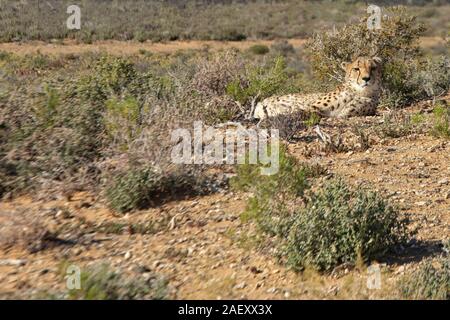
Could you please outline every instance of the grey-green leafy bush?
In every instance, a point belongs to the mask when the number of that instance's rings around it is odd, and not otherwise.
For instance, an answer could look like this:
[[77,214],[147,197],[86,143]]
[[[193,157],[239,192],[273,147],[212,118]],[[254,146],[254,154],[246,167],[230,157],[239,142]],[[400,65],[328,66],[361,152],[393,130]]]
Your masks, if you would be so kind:
[[287,221],[290,226],[288,230],[286,243],[283,248],[287,263],[297,271],[307,267],[322,271],[329,271],[343,263],[355,264],[359,258],[368,261],[379,258],[395,245],[404,242],[408,235],[406,219],[401,219],[397,210],[390,205],[376,193],[362,189],[353,190],[340,179],[330,182],[321,190],[313,194],[305,207],[295,211]]
[[114,209],[115,211],[123,213],[137,209],[142,209],[148,206],[160,192],[167,192],[168,186],[164,185],[164,182],[161,173],[152,168],[146,168],[142,169],[136,169],[122,174],[116,177],[106,190],[106,197],[110,207]]
[[441,96],[450,89],[450,62],[448,57],[442,56],[433,58],[418,58],[407,63],[403,61],[393,59],[386,64],[384,70],[384,81],[386,85],[386,89],[382,96],[381,103],[391,107],[400,107],[417,101]]
[[167,281],[160,276],[155,275],[147,279],[139,279],[135,278],[127,279],[125,275],[112,270],[111,267],[105,264],[96,265],[81,271],[81,288],[77,289],[69,290],[68,294],[70,299],[79,300],[121,300],[144,299],[149,299],[160,300],[165,298],[168,292],[167,287]]
[[397,244],[404,242],[410,234],[407,228],[407,219],[400,217],[398,211],[378,195],[363,188],[355,191],[339,179],[329,182],[320,190],[311,190],[308,178],[323,175],[323,171],[309,166],[301,165],[292,157],[283,153],[280,157],[280,169],[277,175],[266,177],[258,175],[258,166],[245,165],[238,167],[238,173],[232,184],[236,188],[254,192],[253,196],[249,199],[246,210],[241,217],[245,220],[254,220],[262,232],[277,239],[280,259],[294,269],[299,271],[308,268],[327,272],[344,263],[355,264],[360,259],[367,261],[379,258]]

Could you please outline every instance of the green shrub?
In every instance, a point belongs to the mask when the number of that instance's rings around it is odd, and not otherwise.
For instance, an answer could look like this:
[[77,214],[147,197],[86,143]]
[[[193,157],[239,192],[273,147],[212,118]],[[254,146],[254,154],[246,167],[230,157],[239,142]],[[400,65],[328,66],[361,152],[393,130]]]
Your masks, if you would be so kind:
[[200,194],[208,192],[207,188],[205,187],[208,182],[207,178],[193,173],[181,170],[177,171],[165,172],[159,171],[153,168],[148,167],[146,168],[137,168],[118,174],[109,184],[106,188],[105,193],[106,199],[109,206],[116,211],[120,213],[125,213],[133,210],[144,209],[151,206],[156,205],[173,198],[194,194]]
[[446,138],[450,138],[450,107],[446,106],[443,105],[443,104],[439,104],[434,108],[433,113],[433,123],[432,134],[437,137]]
[[254,98],[262,99],[280,93],[282,93],[286,86],[288,80],[288,76],[284,59],[281,57],[277,57],[267,65],[263,66],[252,66],[246,69],[246,82],[239,79],[232,80],[227,86],[226,89],[227,94],[237,101],[244,105],[248,104]]
[[392,111],[392,112],[385,114],[383,118],[383,122],[375,127],[375,129],[381,137],[400,138],[411,134],[420,132],[420,131],[423,126],[425,118],[422,114],[418,113],[411,116],[400,112],[401,111]]
[[298,196],[302,195],[306,186],[305,173],[305,166],[301,165],[294,157],[288,154],[286,148],[280,145],[279,154],[279,169],[277,173],[272,175],[262,175],[260,170],[262,166],[261,164],[249,164],[247,159],[247,163],[237,165],[237,175],[231,179],[231,186],[236,190],[258,192],[266,192],[270,193],[275,190],[283,188]]
[[83,98],[100,105],[112,95],[120,95],[129,88],[129,87],[137,78],[138,74],[133,64],[125,58],[108,56],[105,55],[101,57],[95,65],[91,74],[80,80],[77,90]]
[[249,191],[253,193],[241,218],[245,221],[254,220],[262,232],[271,237],[276,236],[280,258],[295,270],[301,270],[307,267],[320,271],[329,271],[343,263],[354,264],[360,259],[367,261],[379,258],[395,245],[405,240],[409,234],[406,228],[408,220],[399,218],[397,211],[375,193],[362,189],[355,191],[338,179],[327,183],[322,190],[312,192],[308,178],[320,176],[325,173],[323,169],[299,164],[296,159],[287,155],[284,150],[280,156],[280,169],[277,175],[269,176],[260,176],[257,165],[238,165],[237,174],[231,184],[235,189]]
[[422,300],[426,299],[441,300],[450,300],[450,261],[448,255],[443,257],[438,258],[435,262],[428,260],[416,271],[411,274],[404,276],[399,282],[401,294],[405,299],[417,299]]
[[235,29],[229,28],[225,28],[218,31],[220,32],[217,35],[213,35],[212,40],[232,41],[242,41],[246,39],[247,37],[246,35],[242,33]]
[[308,119],[304,121],[305,125],[308,127],[314,127],[314,126],[319,124],[320,122],[320,116],[314,113],[310,115]]
[[55,116],[57,113],[57,109],[59,102],[60,104],[60,99],[58,91],[54,88],[53,88],[48,85],[44,85],[45,96],[45,100],[42,104],[37,104],[35,111],[36,116],[38,120],[43,127],[49,127],[53,125],[55,120]]
[[142,131],[142,127],[143,115],[147,110],[132,96],[128,96],[121,100],[114,98],[107,100],[105,104],[105,113],[104,117],[105,125],[108,136],[126,150],[128,148],[128,144],[132,142]]
[[252,54],[259,55],[263,55],[267,54],[270,50],[266,45],[262,45],[258,44],[257,45],[253,45],[248,49]]
[[283,222],[280,218],[281,213],[276,211],[284,205],[284,201],[299,197],[301,198],[308,187],[307,174],[313,171],[308,171],[307,167],[298,162],[294,157],[289,155],[284,147],[281,147],[279,152],[279,169],[277,173],[272,175],[261,175],[260,169],[262,165],[250,164],[237,165],[237,174],[230,182],[231,187],[237,190],[250,191],[255,195],[249,199],[246,210],[241,217],[244,221],[255,219],[260,229],[272,235],[280,233],[279,229],[284,227]]
[[407,236],[406,220],[399,219],[397,211],[375,193],[361,189],[354,191],[340,180],[336,180],[327,184],[324,189],[314,194],[306,207],[296,210],[295,214],[290,216],[286,222],[290,226],[287,233],[279,236],[288,238],[282,250],[288,264],[297,271],[309,267],[321,271],[329,271],[341,264],[346,263],[355,264],[359,258],[368,261],[378,258],[388,251],[392,246],[405,240]]
[[106,196],[109,206],[118,212],[123,213],[133,210],[145,208],[154,200],[153,197],[154,196],[161,192],[166,192],[166,186],[163,185],[161,175],[153,169],[147,168],[140,170],[135,170],[122,174],[115,178],[113,183],[106,189]]
[[113,271],[107,264],[97,265],[81,271],[81,289],[73,289],[69,291],[69,299],[84,300],[121,300],[144,299],[153,299],[157,300],[164,299],[167,294],[167,281],[163,278],[156,276],[151,277],[147,280],[143,279],[127,279],[119,273]]

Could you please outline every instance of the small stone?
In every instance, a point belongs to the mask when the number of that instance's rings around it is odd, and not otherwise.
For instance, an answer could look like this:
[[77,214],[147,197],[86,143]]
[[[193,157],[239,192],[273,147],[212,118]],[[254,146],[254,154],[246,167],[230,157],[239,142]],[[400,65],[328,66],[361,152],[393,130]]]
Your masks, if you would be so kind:
[[132,255],[130,251],[127,251],[124,256],[125,261],[126,260],[129,260],[130,259]]
[[425,201],[418,201],[420,202],[416,202],[415,205],[420,206],[424,206],[428,203]]
[[244,282],[242,282],[238,284],[233,288],[238,289],[242,289],[246,287],[246,283]]
[[74,248],[72,251],[72,253],[76,256],[80,255],[82,252],[81,248]]
[[273,287],[270,288],[265,292],[270,293],[275,293],[279,290],[277,288]]
[[3,259],[1,260],[0,261],[0,267],[1,265],[6,266],[22,266],[26,264],[26,260],[22,259]]

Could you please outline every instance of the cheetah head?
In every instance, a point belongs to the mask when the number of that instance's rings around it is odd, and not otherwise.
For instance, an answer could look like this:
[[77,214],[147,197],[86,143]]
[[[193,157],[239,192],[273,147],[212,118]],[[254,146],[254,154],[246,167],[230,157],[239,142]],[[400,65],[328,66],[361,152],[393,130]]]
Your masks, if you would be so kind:
[[342,66],[346,73],[345,78],[345,82],[351,86],[354,89],[358,91],[365,91],[369,90],[378,89],[379,85],[381,81],[381,72],[382,62],[381,58],[377,57],[368,57],[363,56],[356,58],[353,62],[349,63],[344,62]]

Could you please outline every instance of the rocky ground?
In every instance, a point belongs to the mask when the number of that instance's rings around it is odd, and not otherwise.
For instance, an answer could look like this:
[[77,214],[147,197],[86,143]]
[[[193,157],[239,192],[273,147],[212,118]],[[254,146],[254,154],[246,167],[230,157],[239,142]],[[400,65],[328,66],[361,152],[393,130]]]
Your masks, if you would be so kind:
[[89,194],[77,193],[69,199],[63,197],[53,201],[36,200],[32,195],[0,202],[0,297],[36,298],[40,293],[65,292],[63,263],[68,262],[83,267],[101,262],[107,262],[127,276],[144,279],[155,272],[169,279],[169,298],[188,299],[275,299],[396,298],[394,282],[405,273],[416,268],[425,257],[432,256],[440,251],[439,242],[450,237],[450,141],[431,136],[427,130],[418,125],[413,128],[405,125],[403,120],[419,112],[427,115],[431,109],[429,103],[404,109],[388,127],[389,111],[383,111],[376,117],[355,118],[346,121],[336,120],[323,121],[320,125],[321,132],[330,137],[328,145],[319,139],[315,127],[301,131],[289,145],[289,151],[301,160],[319,164],[327,173],[323,178],[339,175],[354,184],[362,183],[378,191],[411,218],[413,227],[418,229],[416,239],[393,255],[380,262],[382,273],[382,289],[370,290],[366,287],[367,275],[365,268],[343,268],[328,275],[319,275],[312,272],[297,274],[278,263],[272,254],[256,248],[258,237],[253,223],[243,223],[239,217],[245,207],[247,194],[239,194],[226,190],[215,194],[169,203],[159,207],[119,216],[110,211],[100,200]]

